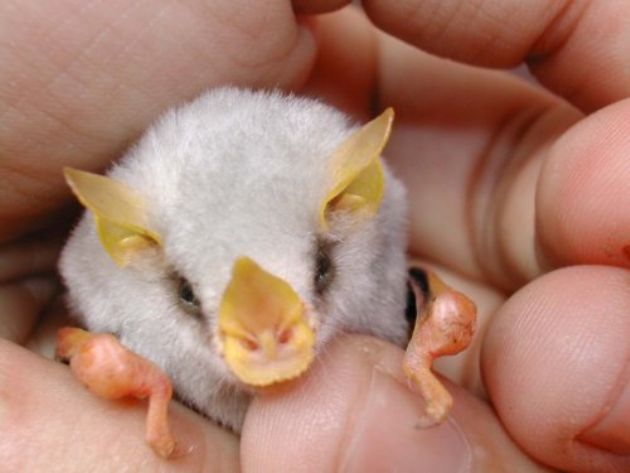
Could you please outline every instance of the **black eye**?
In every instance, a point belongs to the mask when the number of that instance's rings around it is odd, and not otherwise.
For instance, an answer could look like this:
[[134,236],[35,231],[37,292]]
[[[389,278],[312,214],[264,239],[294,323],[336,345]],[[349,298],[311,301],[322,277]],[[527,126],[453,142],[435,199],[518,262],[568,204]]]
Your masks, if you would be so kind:
[[322,243],[318,243],[318,246],[316,254],[316,266],[314,282],[316,293],[320,295],[323,294],[330,285],[334,277],[334,269],[332,261],[329,254],[329,245]]
[[180,278],[178,288],[178,296],[180,300],[188,309],[196,311],[199,307],[200,304],[198,300],[195,295],[190,282],[183,278]]

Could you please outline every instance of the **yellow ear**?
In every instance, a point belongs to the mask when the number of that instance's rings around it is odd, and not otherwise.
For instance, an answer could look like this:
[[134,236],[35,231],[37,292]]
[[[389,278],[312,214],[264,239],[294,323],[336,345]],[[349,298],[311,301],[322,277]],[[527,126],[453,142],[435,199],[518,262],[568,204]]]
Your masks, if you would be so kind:
[[324,229],[328,228],[328,217],[331,212],[338,211],[358,212],[363,211],[370,215],[376,214],[384,194],[384,178],[380,155],[388,140],[391,130],[394,115],[393,108],[388,108],[379,116],[364,126],[345,141],[335,152],[331,161],[332,187],[322,202],[320,208],[320,223]]
[[104,248],[116,264],[122,267],[126,266],[135,252],[145,248],[161,244],[161,239],[158,233],[150,229],[145,205],[141,197],[132,189],[125,185],[107,177],[71,168],[65,166],[64,171],[65,179],[80,202],[88,209],[93,212],[99,237]]

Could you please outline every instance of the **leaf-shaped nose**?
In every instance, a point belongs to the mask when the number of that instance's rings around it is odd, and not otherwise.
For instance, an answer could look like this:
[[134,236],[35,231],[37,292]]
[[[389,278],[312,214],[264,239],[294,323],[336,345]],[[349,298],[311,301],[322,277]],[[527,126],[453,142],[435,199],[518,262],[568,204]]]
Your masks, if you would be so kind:
[[314,332],[305,314],[304,304],[288,283],[261,268],[251,258],[239,257],[234,264],[231,279],[224,293],[219,310],[219,335],[223,345],[223,355],[228,366],[242,382],[255,386],[263,386],[297,377],[307,369],[314,357]]

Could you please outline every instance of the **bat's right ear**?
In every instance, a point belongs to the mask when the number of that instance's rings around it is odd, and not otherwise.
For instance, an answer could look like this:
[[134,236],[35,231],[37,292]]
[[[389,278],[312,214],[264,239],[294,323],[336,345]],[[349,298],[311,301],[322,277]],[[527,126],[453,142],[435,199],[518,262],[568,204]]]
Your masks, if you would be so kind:
[[104,249],[118,266],[123,267],[127,265],[135,253],[152,246],[161,245],[161,238],[158,233],[150,228],[145,204],[141,196],[128,186],[107,177],[71,168],[65,166],[64,171],[65,179],[80,202],[88,209],[93,212],[99,237]]
[[349,136],[337,149],[331,158],[331,188],[323,200],[320,207],[320,226],[327,230],[330,213],[341,210],[354,214],[375,215],[379,209],[384,193],[384,175],[380,155],[389,138],[394,117],[393,108],[389,108],[380,115]]

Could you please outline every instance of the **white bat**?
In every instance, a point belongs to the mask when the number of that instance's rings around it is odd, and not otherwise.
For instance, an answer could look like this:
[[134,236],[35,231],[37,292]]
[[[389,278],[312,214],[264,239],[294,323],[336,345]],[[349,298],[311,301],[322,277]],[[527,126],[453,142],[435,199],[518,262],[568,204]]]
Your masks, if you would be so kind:
[[[394,113],[389,109],[362,128],[353,126],[344,114],[317,101],[273,92],[259,92],[221,87],[164,114],[104,177],[67,168],[67,180],[87,210],[63,250],[59,268],[67,287],[72,313],[87,330],[112,334],[126,347],[167,374],[179,399],[196,410],[238,432],[250,399],[258,388],[300,376],[333,337],[343,331],[368,334],[405,346],[410,328],[405,313],[407,294],[405,190],[380,157],[390,132]],[[94,350],[95,337],[67,328],[60,337],[59,354],[64,358]],[[427,399],[438,401],[443,393],[432,394],[423,380],[431,378],[427,363],[414,357],[421,367],[405,366]],[[168,457],[174,443],[155,447],[168,434],[153,425],[146,431],[156,451]],[[160,377],[165,390],[162,400],[170,398],[170,385]],[[466,311],[474,317],[474,306],[465,300]],[[78,373],[80,378],[98,393],[99,388]],[[467,344],[473,331],[470,327],[463,343]],[[164,405],[158,417],[165,417]]]

